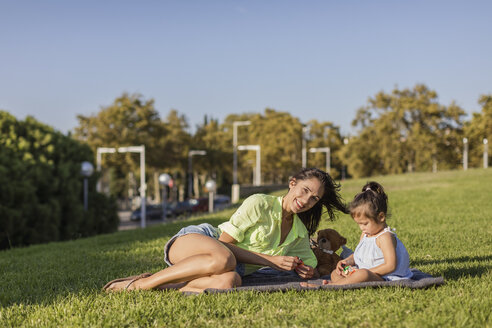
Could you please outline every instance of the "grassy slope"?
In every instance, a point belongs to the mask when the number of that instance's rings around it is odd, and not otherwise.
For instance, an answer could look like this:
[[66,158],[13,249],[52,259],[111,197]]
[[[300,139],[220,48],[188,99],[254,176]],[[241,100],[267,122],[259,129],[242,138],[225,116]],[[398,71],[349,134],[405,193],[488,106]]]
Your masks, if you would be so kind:
[[[372,178],[384,185],[389,195],[392,216],[389,221],[409,250],[412,266],[434,275],[443,275],[447,282],[444,286],[422,290],[412,290],[400,288],[366,289],[343,291],[317,291],[262,294],[251,292],[223,295],[183,296],[176,292],[136,292],[107,295],[99,291],[102,285],[112,278],[149,271],[153,272],[163,268],[162,251],[163,245],[179,228],[191,222],[184,222],[152,227],[145,230],[128,231],[70,242],[54,243],[0,252],[0,326],[201,326],[212,325],[220,327],[325,326],[469,326],[478,327],[491,326],[492,290],[491,278],[492,248],[492,169],[392,176]],[[321,228],[332,227],[348,238],[348,247],[355,247],[360,233],[350,216],[343,215],[335,222],[323,221]],[[367,180],[352,180],[343,182],[342,195],[349,201]],[[216,225],[231,216],[229,211],[194,220],[190,223],[209,222]]]

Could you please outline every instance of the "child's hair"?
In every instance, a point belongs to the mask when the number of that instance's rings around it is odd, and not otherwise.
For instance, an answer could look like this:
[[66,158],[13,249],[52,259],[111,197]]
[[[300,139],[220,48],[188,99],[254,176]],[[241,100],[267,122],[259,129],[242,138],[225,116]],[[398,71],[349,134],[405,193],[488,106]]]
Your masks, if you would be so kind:
[[350,213],[352,217],[358,212],[357,208],[361,206],[365,206],[365,216],[375,221],[377,220],[378,215],[382,212],[386,216],[388,216],[388,198],[385,192],[383,187],[377,182],[373,181],[366,183],[362,189],[362,191],[355,196],[353,201],[349,205]]
[[320,181],[323,186],[324,191],[320,200],[309,210],[298,214],[299,217],[306,227],[310,236],[314,234],[318,227],[322,213],[322,207],[324,206],[330,220],[335,220],[335,209],[344,213],[348,213],[347,207],[339,193],[341,186],[334,181],[328,173],[316,168],[303,168],[291,178],[298,181],[316,178]]

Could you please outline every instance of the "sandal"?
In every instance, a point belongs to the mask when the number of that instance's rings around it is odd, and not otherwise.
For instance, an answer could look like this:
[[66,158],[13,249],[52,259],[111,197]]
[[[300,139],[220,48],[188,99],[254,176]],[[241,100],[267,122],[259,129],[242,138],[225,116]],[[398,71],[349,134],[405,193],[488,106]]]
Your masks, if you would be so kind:
[[104,285],[103,290],[109,292],[107,291],[112,291],[108,288],[114,283],[126,281],[130,281],[128,283],[122,290],[127,290],[130,285],[136,281],[140,279],[148,277],[152,275],[151,273],[143,273],[143,274],[131,276],[123,278],[118,278],[111,281]]

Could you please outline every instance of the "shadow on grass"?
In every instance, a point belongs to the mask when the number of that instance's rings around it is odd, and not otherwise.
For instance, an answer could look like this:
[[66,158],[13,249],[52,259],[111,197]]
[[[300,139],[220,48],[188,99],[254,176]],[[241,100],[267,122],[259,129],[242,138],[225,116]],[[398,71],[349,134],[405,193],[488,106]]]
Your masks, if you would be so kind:
[[479,266],[463,268],[451,267],[443,271],[443,275],[445,279],[452,280],[458,280],[465,277],[481,277],[488,274],[492,268],[492,265],[486,265],[482,266]]
[[[481,277],[484,275],[489,273],[492,268],[491,262],[492,260],[492,255],[485,255],[483,256],[463,256],[454,258],[434,259],[428,259],[412,260],[412,266],[443,264],[448,264],[447,268],[443,270],[442,274],[446,279],[453,280],[457,280],[464,277]],[[464,268],[463,265],[467,265]]]
[[2,254],[0,261],[2,285],[0,287],[0,305],[4,307],[19,304],[49,304],[71,294],[90,294],[100,290],[107,281],[120,277],[146,272],[155,272],[166,267],[163,258],[163,248],[166,242],[184,226],[200,224],[206,222],[216,226],[225,221],[225,218],[215,217],[208,217],[186,221],[182,221],[141,229],[97,236],[73,241],[31,246],[23,249],[14,249]]
[[433,259],[421,259],[413,260],[412,258],[412,265],[426,265],[430,264],[449,263],[464,263],[478,261],[492,261],[492,255],[485,255],[483,256],[464,256],[455,258]]

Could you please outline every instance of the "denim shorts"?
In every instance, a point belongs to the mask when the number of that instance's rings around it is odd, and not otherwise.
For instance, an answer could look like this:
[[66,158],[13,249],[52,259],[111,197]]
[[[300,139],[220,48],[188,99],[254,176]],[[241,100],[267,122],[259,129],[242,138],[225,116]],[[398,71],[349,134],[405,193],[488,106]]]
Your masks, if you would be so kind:
[[[207,223],[203,223],[198,225],[191,225],[183,228],[176,234],[165,244],[164,249],[164,260],[170,267],[173,264],[169,260],[169,250],[171,246],[177,238],[186,235],[194,233],[210,237],[214,239],[218,240],[220,236],[219,234],[219,230],[210,224]],[[235,271],[242,277],[245,272],[245,267],[244,263],[237,263]]]

